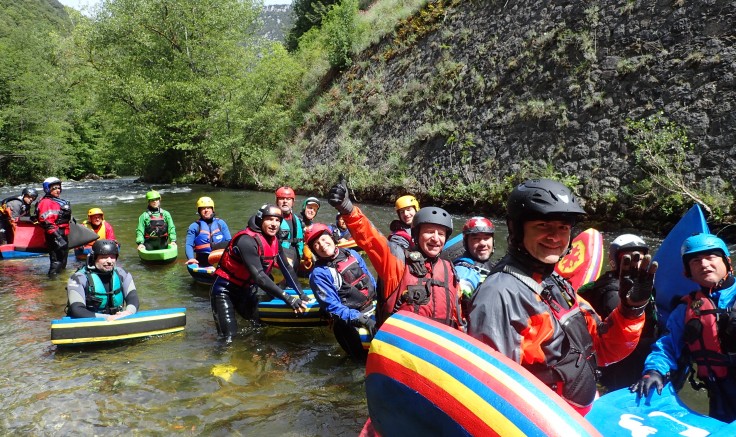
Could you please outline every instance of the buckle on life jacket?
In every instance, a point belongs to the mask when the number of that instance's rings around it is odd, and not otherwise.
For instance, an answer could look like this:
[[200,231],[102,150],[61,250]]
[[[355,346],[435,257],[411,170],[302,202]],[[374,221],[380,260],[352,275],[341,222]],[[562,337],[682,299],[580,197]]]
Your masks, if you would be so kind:
[[409,285],[404,293],[403,292],[402,298],[405,303],[410,304],[416,305],[420,306],[428,304],[431,294],[430,285],[428,280],[424,285]]

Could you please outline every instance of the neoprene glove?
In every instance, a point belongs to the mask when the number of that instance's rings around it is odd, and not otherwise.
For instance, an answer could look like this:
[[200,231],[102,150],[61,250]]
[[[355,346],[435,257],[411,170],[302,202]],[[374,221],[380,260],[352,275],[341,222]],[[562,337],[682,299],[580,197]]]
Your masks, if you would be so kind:
[[57,229],[52,235],[53,236],[53,240],[51,241],[52,249],[53,250],[59,250],[64,248],[68,246],[68,243],[61,233],[61,231]]
[[341,178],[340,182],[331,188],[328,195],[328,203],[343,215],[348,215],[352,212],[353,208],[352,202],[349,200],[348,192],[344,178]]
[[649,370],[643,375],[641,379],[632,385],[629,388],[632,393],[636,393],[638,397],[647,397],[653,386],[656,389],[658,394],[661,395],[663,388],[666,383],[666,377],[656,370]]
[[627,254],[623,258],[621,264],[619,282],[619,296],[622,304],[632,307],[640,307],[646,305],[652,295],[654,278],[659,264],[651,261],[651,255],[645,255],[639,263],[640,253],[634,252],[633,257]]
[[292,309],[296,310],[302,307],[302,299],[296,296],[292,296],[290,295],[287,301],[287,302],[291,307]]
[[375,336],[376,328],[376,324],[375,320],[374,320],[367,315],[363,313],[361,313],[361,314],[357,320],[358,324],[365,326],[368,331],[370,332],[371,336]]

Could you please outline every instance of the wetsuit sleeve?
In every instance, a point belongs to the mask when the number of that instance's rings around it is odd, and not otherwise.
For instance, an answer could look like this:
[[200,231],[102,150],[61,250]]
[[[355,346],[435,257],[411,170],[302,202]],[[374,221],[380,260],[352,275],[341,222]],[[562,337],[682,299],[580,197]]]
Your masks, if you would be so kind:
[[169,241],[172,242],[176,242],[177,238],[175,225],[173,219],[171,215],[168,211],[164,210],[162,210],[168,227],[167,231],[169,235]]
[[342,215],[346,223],[356,244],[363,249],[377,272],[378,277],[383,281],[384,287],[382,288],[383,298],[387,298],[398,286],[402,277],[405,266],[403,259],[397,258],[390,249],[387,239],[374,227],[370,221],[356,205],[350,215]]
[[122,281],[122,287],[124,295],[124,299],[126,304],[125,310],[131,312],[131,314],[135,314],[140,307],[137,291],[131,274],[121,268],[118,268],[118,273]]
[[279,247],[279,255],[277,259],[277,262],[286,281],[287,285],[296,290],[302,299],[306,301],[306,297],[298,280],[297,274],[291,264],[286,260],[288,259],[284,251],[284,247]]
[[144,239],[145,230],[147,223],[148,219],[148,215],[145,211],[139,218],[138,223],[136,230],[136,244],[143,244],[145,240]]
[[195,259],[194,245],[194,241],[199,230],[199,226],[197,222],[194,222],[188,227],[186,236],[185,245],[185,252],[187,259]]
[[585,317],[588,330],[592,338],[599,366],[606,366],[624,359],[636,348],[646,319],[644,313],[636,319],[628,319],[619,312],[619,308],[614,309],[608,317],[600,324],[600,318],[589,304],[582,298],[578,296],[579,306]]
[[338,293],[339,284],[337,282],[338,273],[333,269],[323,266],[315,268],[310,275],[310,286],[321,306],[326,312],[339,318],[347,322],[358,319],[361,313],[357,310],[349,308],[342,303]]
[[685,344],[683,338],[686,305],[678,305],[672,312],[669,317],[666,324],[667,334],[659,338],[652,346],[652,350],[645,360],[643,373],[649,370],[657,370],[663,375],[678,369],[677,361],[685,348]]
[[97,314],[87,309],[86,306],[85,290],[87,283],[85,275],[75,274],[70,277],[67,284],[68,310],[68,316],[75,318],[92,318],[97,317]]
[[224,220],[220,219],[218,219],[222,235],[223,235],[223,241],[230,241],[232,238],[232,236],[228,226]]
[[288,302],[288,297],[286,293],[278,287],[263,269],[261,258],[258,252],[257,244],[253,237],[247,235],[243,235],[236,241],[236,246],[240,255],[242,263],[248,271],[255,284],[270,295]]
[[370,271],[367,266],[361,255],[354,250],[348,249],[351,254],[357,261],[359,265],[364,272],[369,277],[374,288],[378,286],[375,279]]

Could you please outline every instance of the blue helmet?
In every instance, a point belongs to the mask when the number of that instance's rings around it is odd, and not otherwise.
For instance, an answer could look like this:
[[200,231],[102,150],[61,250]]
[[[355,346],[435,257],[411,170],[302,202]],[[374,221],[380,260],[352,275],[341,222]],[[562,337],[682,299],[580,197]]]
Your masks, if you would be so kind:
[[728,248],[724,241],[713,234],[701,233],[688,237],[683,243],[681,247],[681,254],[685,271],[687,277],[691,276],[689,262],[693,257],[699,253],[714,251],[719,251],[730,271],[730,253]]
[[61,185],[61,180],[55,177],[49,177],[44,180],[42,185],[45,193],[50,193],[50,187],[54,185]]

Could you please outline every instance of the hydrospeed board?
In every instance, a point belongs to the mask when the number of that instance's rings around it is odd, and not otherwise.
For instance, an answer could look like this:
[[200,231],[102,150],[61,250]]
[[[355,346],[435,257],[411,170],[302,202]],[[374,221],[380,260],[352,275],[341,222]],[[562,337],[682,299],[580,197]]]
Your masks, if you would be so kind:
[[570,281],[576,291],[586,283],[595,281],[600,275],[603,263],[603,238],[601,233],[597,229],[589,228],[578,235],[572,240],[570,252],[554,266],[556,272]]

